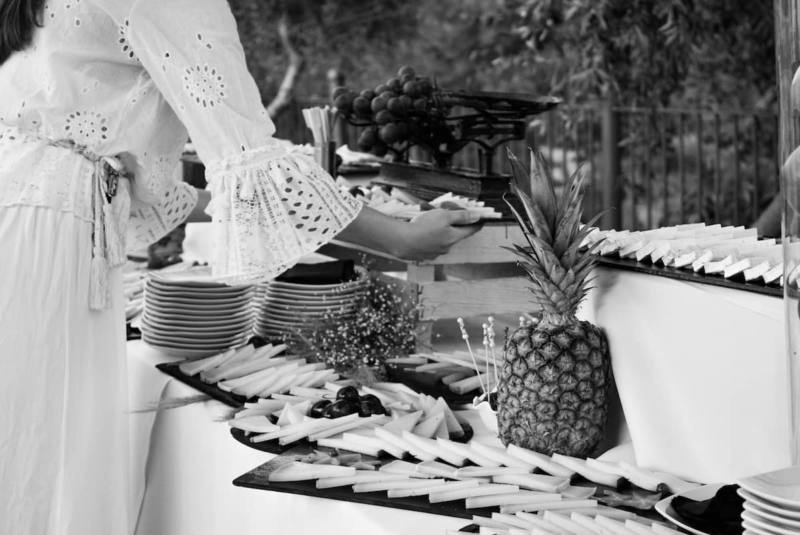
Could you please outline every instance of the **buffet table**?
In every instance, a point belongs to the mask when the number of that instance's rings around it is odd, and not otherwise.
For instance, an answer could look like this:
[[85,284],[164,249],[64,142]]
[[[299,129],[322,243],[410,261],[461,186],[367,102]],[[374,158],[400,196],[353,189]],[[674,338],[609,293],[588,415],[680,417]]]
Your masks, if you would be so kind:
[[615,380],[638,463],[642,466],[662,470],[705,483],[722,482],[790,465],[789,388],[785,344],[783,300],[773,295],[704,284],[606,267],[598,267],[593,290],[582,308],[583,317],[603,328],[609,337]]
[[[272,455],[242,445],[231,437],[228,426],[222,419],[230,414],[230,408],[213,399],[177,407],[136,413],[132,416],[134,484],[143,498],[136,533],[140,535],[216,535],[220,534],[255,535],[327,532],[372,535],[376,533],[398,534],[442,535],[448,529],[456,529],[468,523],[463,519],[287,494],[251,490],[232,486],[233,479],[270,459]],[[131,396],[132,410],[150,409],[160,401],[196,398],[197,392],[155,369],[156,364],[175,360],[161,354],[138,340],[128,343],[128,354],[132,381]]]

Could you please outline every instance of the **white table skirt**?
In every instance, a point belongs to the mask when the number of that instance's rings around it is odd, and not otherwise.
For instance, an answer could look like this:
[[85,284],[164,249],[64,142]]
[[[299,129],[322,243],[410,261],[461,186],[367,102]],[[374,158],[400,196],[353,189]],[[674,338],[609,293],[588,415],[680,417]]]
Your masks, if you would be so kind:
[[[136,414],[132,417],[134,449],[133,463],[137,486],[144,494],[136,534],[141,535],[284,535],[312,533],[383,534],[443,535],[447,529],[455,529],[468,524],[468,520],[318,498],[233,487],[233,479],[272,458],[271,454],[260,452],[236,442],[230,435],[228,425],[222,420],[231,410],[217,401],[205,401],[176,408]],[[138,341],[127,344],[131,373],[133,409],[150,407],[160,399],[174,399],[196,396],[197,392],[154,369],[156,363],[171,360]]]
[[615,379],[637,461],[641,465],[674,473],[703,482],[731,482],[740,477],[776,469],[790,464],[789,403],[783,301],[777,297],[608,268],[597,268],[595,287],[582,309],[583,316],[605,329],[609,339]]

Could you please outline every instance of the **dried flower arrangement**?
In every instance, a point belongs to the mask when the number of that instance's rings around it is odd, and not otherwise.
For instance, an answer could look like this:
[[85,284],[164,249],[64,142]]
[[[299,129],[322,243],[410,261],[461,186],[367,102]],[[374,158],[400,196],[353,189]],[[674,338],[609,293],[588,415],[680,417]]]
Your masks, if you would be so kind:
[[416,341],[415,330],[417,319],[417,309],[403,295],[403,289],[399,284],[391,282],[370,273],[366,292],[357,306],[355,317],[349,321],[330,318],[324,318],[298,334],[299,341],[295,351],[331,366],[338,372],[361,383],[367,384],[378,379],[384,364],[388,359],[407,356],[414,351]]

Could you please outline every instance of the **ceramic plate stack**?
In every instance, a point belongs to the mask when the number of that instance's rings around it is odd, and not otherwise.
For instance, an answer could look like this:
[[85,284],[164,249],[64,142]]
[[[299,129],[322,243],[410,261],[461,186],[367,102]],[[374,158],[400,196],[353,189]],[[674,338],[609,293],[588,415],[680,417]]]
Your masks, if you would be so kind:
[[215,354],[245,342],[250,336],[254,318],[252,306],[254,286],[230,286],[214,281],[205,267],[189,271],[158,274],[151,274],[145,285],[143,316],[141,322],[142,337],[145,342],[171,355],[189,358],[198,358]]
[[324,322],[333,321],[346,321],[354,318],[358,303],[364,296],[367,289],[368,279],[364,270],[356,268],[357,278],[353,281],[337,284],[304,284],[275,281],[267,283],[260,288],[255,326],[255,334],[270,340],[296,338],[299,334],[307,332]]
[[737,481],[741,488],[737,491],[744,500],[743,525],[745,534],[758,535],[795,535],[800,533],[800,465],[751,477]]

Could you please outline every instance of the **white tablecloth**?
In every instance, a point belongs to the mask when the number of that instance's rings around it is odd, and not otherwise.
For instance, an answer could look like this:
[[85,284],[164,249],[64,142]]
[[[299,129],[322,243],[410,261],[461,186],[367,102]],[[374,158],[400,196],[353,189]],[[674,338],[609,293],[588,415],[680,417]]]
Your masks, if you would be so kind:
[[[392,534],[439,535],[467,524],[468,520],[303,496],[233,487],[232,480],[273,457],[240,444],[230,436],[228,425],[220,420],[230,412],[226,406],[216,401],[207,401],[174,408],[132,415],[134,449],[134,469],[137,487],[144,495],[137,531],[137,535],[281,535],[323,533],[358,535]],[[197,396],[196,391],[164,375],[153,367],[156,363],[171,360],[138,341],[127,344],[131,373],[133,408],[152,407],[157,401]]]
[[594,290],[583,307],[583,315],[603,328],[609,337],[614,375],[638,463],[704,482],[731,482],[740,477],[790,465],[789,401],[782,298],[607,268],[598,268]]

